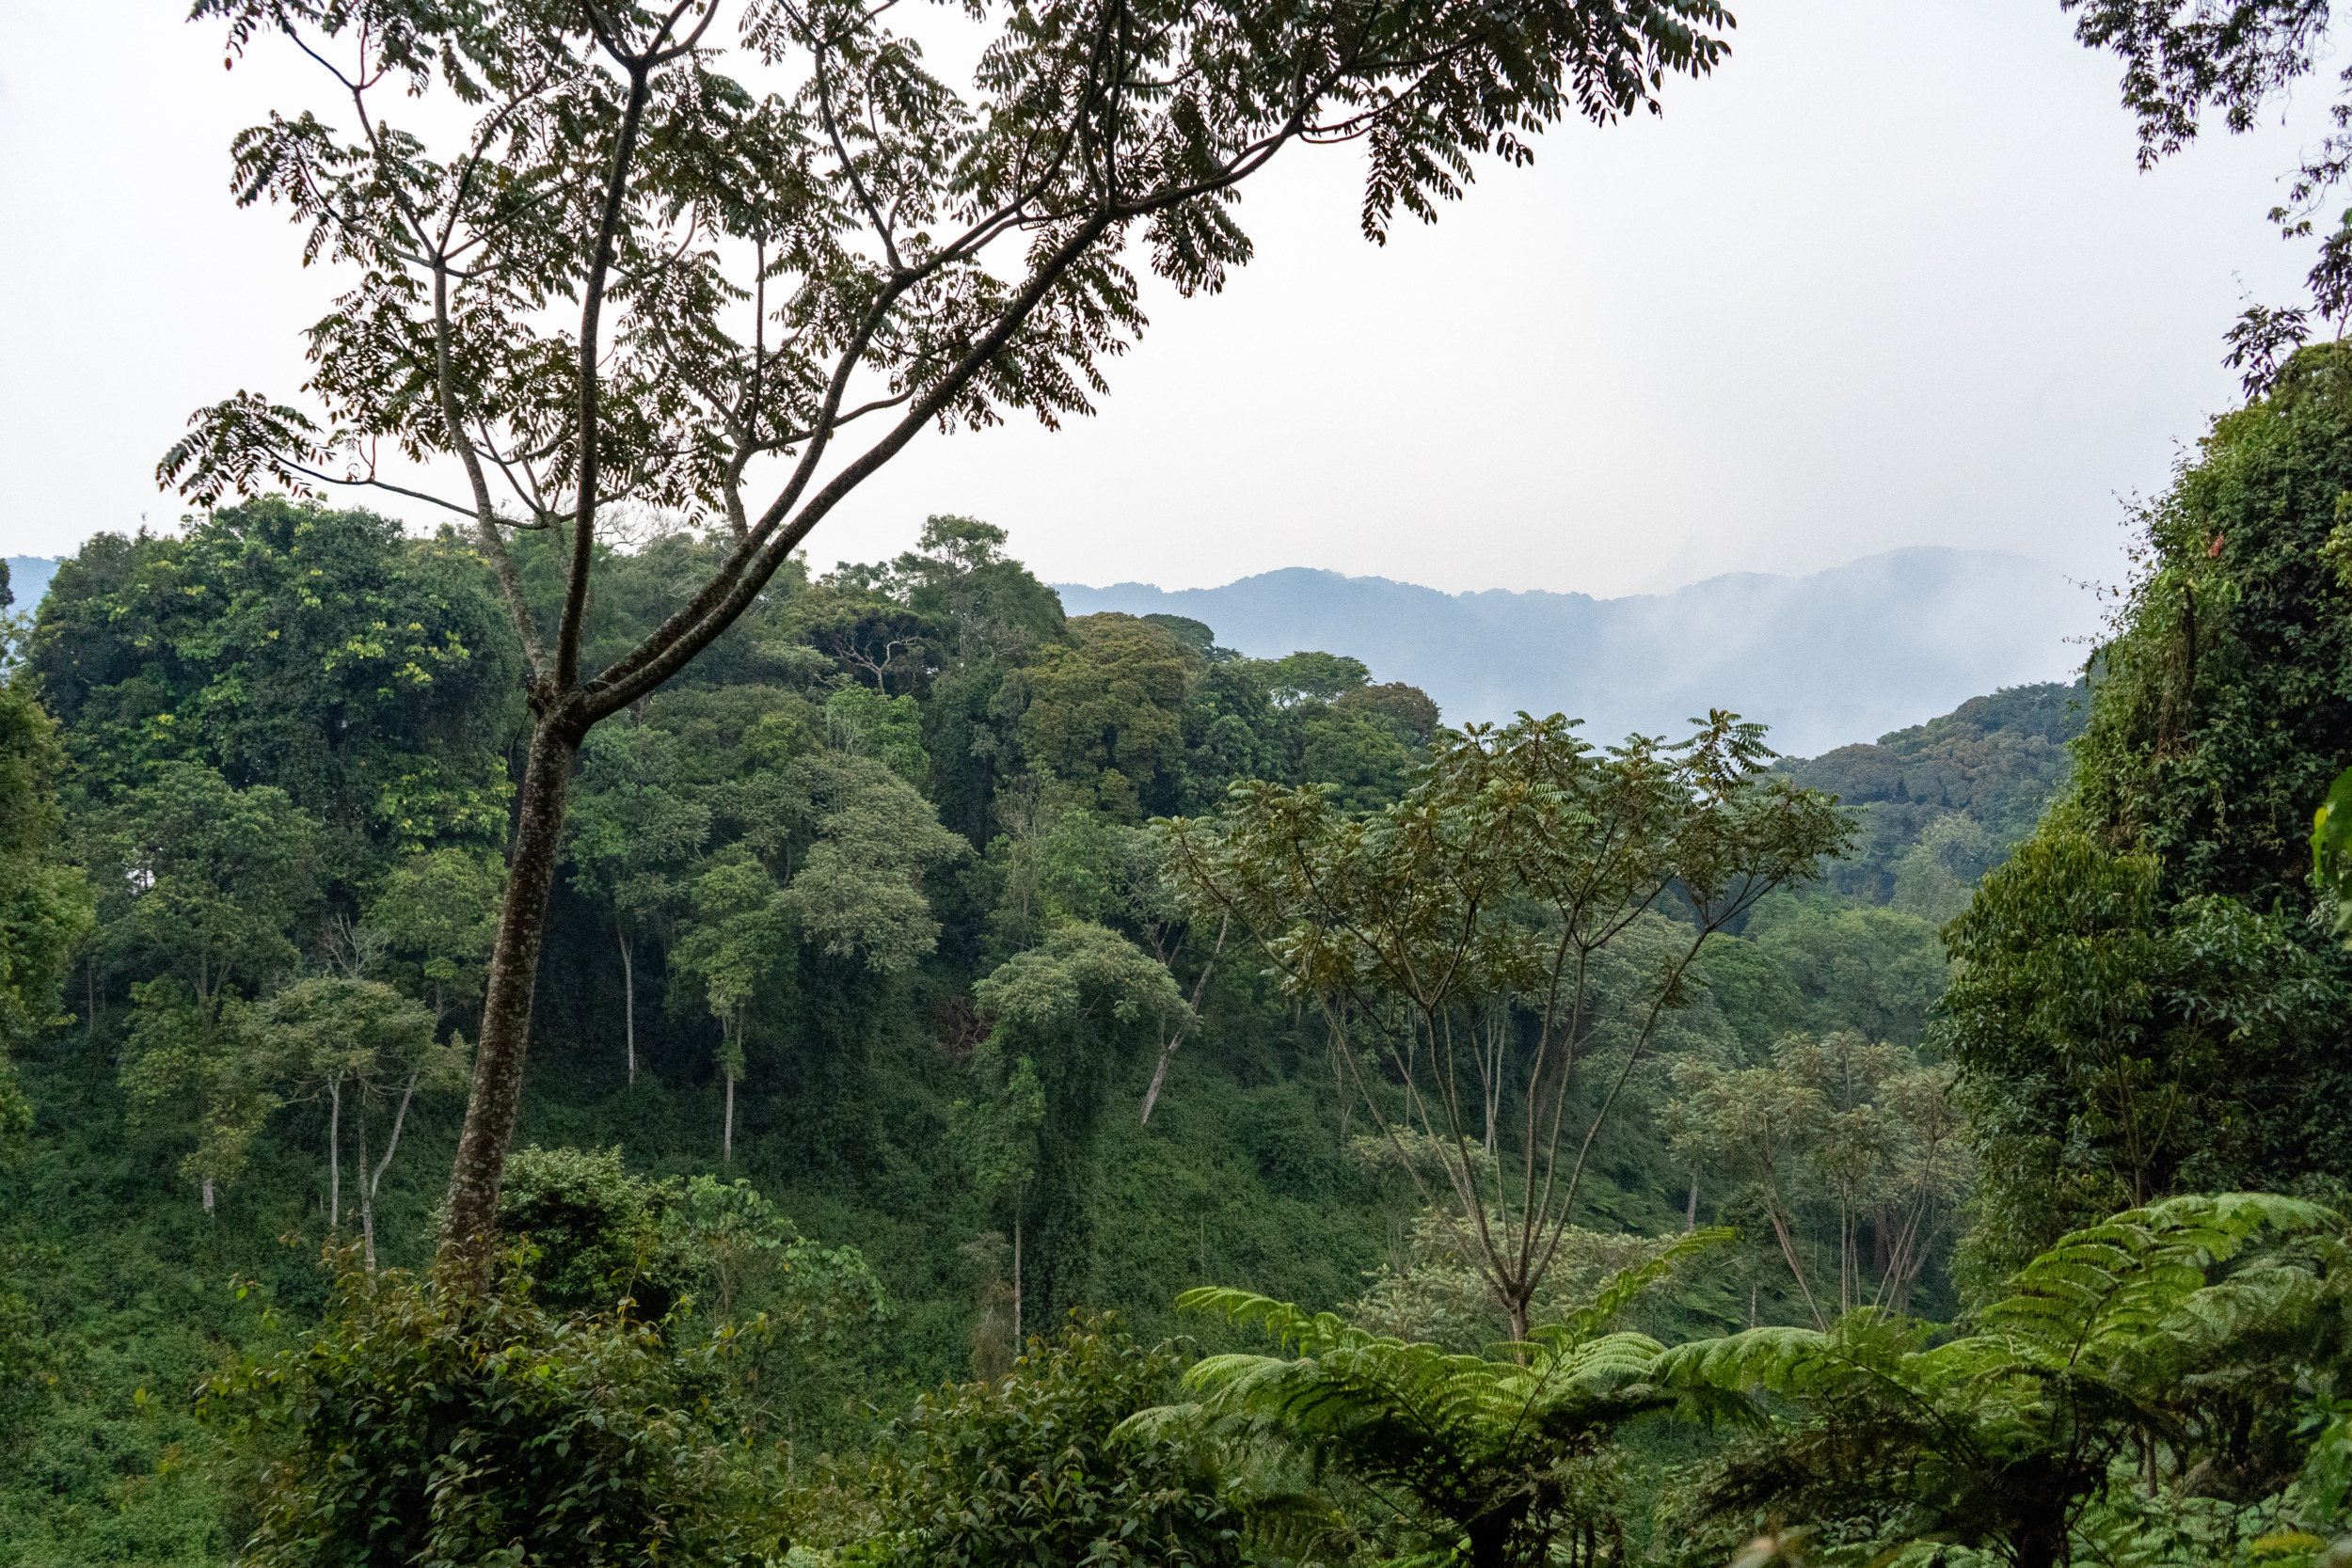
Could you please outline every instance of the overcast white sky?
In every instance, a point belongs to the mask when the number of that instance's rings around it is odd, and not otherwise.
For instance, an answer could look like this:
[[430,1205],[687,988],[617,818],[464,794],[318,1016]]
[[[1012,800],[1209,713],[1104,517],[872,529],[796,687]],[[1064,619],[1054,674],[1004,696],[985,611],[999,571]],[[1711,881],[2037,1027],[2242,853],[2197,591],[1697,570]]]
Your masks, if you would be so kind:
[[[1301,563],[1459,589],[1657,590],[1728,570],[1810,571],[1911,543],[2014,549],[2082,577],[2118,575],[2119,494],[2161,486],[2177,453],[2235,393],[2217,341],[2246,294],[2284,301],[2305,263],[2262,219],[2297,144],[2294,125],[2209,142],[2149,176],[2137,173],[2111,60],[2080,50],[2053,0],[1739,0],[1734,59],[1714,80],[1673,85],[1663,120],[1553,135],[1532,170],[1492,170],[1436,228],[1405,230],[1383,250],[1356,235],[1353,157],[1296,149],[1250,187],[1243,210],[1261,256],[1220,298],[1153,297],[1153,325],[1098,417],[1052,435],[1028,425],[919,441],[811,538],[814,560],[873,559],[906,546],[928,512],[973,513],[1010,529],[1015,550],[1050,580],[1203,586]],[[272,59],[223,72],[216,28],[185,24],[183,0],[0,1],[0,207],[8,235],[0,248],[0,549],[69,553],[90,532],[177,518],[151,471],[192,408],[244,388],[290,398],[302,374],[297,328],[318,313],[335,280],[296,267],[295,235],[278,212],[235,212],[226,193],[228,137],[274,105],[326,104],[309,74]]]

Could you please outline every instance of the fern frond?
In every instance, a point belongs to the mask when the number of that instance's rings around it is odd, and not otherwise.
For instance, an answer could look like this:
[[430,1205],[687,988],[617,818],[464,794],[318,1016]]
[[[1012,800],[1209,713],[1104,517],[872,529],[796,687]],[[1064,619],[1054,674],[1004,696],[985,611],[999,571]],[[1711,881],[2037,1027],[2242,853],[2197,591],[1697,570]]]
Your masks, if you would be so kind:
[[1109,1434],[1111,1442],[1120,1442],[1136,1439],[1187,1442],[1200,1436],[1210,1424],[1208,1415],[1198,1402],[1148,1407],[1130,1415],[1116,1425]]
[[1302,1354],[1313,1354],[1327,1346],[1347,1342],[1352,1338],[1372,1338],[1330,1313],[1308,1314],[1294,1305],[1246,1291],[1218,1287],[1200,1287],[1180,1293],[1175,1304],[1181,1311],[1220,1312],[1237,1323],[1259,1323],[1282,1345],[1298,1347]]
[[1355,1555],[1358,1533],[1344,1515],[1326,1499],[1312,1493],[1284,1492],[1253,1498],[1243,1506],[1255,1559],[1274,1558],[1303,1564],[1341,1562]]
[[1666,1281],[1682,1263],[1735,1240],[1738,1232],[1728,1227],[1712,1227],[1690,1231],[1656,1259],[1618,1272],[1604,1282],[1592,1301],[1555,1324],[1541,1325],[1531,1330],[1531,1338],[1556,1346],[1583,1339],[1601,1332],[1644,1294]]
[[1982,1329],[2039,1353],[2055,1365],[2106,1357],[2153,1332],[2207,1285],[2206,1270],[2235,1257],[2258,1235],[2300,1236],[2343,1230],[2344,1219],[2322,1206],[2274,1195],[2236,1193],[2174,1198],[2116,1215],[2104,1223],[2069,1234],[2011,1278],[2010,1293],[1981,1313]]

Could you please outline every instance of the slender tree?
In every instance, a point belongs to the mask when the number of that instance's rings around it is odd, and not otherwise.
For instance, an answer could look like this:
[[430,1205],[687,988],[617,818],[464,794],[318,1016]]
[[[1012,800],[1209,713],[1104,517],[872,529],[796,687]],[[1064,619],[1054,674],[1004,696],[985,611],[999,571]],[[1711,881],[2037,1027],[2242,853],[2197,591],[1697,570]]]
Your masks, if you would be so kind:
[[[328,1143],[330,1227],[342,1218],[341,1168],[344,1104],[351,1102],[358,1156],[355,1185],[365,1266],[371,1275],[376,1270],[375,1197],[397,1149],[417,1092],[454,1089],[465,1082],[467,1051],[463,1037],[437,1038],[437,1014],[381,982],[328,975],[301,981],[278,992],[251,1010],[250,1032],[259,1053],[283,1089],[306,1087],[327,1098],[330,1109]],[[369,1109],[389,1101],[391,1115],[379,1155],[371,1150]]]
[[571,814],[568,855],[575,868],[574,889],[612,909],[623,975],[625,1053],[628,1082],[636,1078],[634,961],[639,926],[646,912],[675,894],[679,863],[701,847],[710,831],[709,807],[671,788],[662,778],[675,764],[671,736],[649,725],[611,726],[593,735],[583,749],[582,793]]
[[784,940],[786,925],[781,895],[764,866],[753,858],[739,853],[722,857],[697,879],[690,892],[693,919],[677,944],[675,965],[700,981],[709,1010],[723,1027],[719,1059],[724,1082],[722,1164],[731,1164],[736,1085],[746,1070],[745,1036],[762,976],[772,964]]
[[[575,754],[589,729],[667,682],[747,610],[814,527],[927,427],[985,426],[1024,408],[1052,426],[1106,390],[1101,366],[1144,326],[1130,245],[1184,294],[1217,290],[1252,249],[1234,214],[1239,186],[1292,143],[1364,142],[1363,231],[1381,240],[1399,209],[1426,220],[1471,179],[1476,157],[1524,164],[1534,134],[1571,116],[1604,123],[1658,103],[1667,74],[1706,74],[1725,54],[1719,0],[1326,0],[1273,10],[1231,0],[1064,0],[1002,10],[968,101],[930,71],[890,8],[852,0],[673,0],[424,7],[408,0],[197,0],[195,16],[225,22],[228,59],[273,37],[318,65],[334,107],[276,114],[234,141],[236,198],[284,202],[304,232],[303,259],[351,267],[355,285],[309,333],[318,418],[246,392],[199,411],[158,474],[204,505],[232,490],[349,483],[399,491],[465,517],[503,587],[529,665],[532,727],[468,1116],[453,1174],[446,1236],[460,1254],[491,1230],[503,1156],[516,1112],[536,971]],[[617,502],[657,503],[720,519],[725,558],[658,628],[598,671],[581,659],[599,518]],[[565,568],[550,619],[532,609],[506,539],[512,529],[552,530]],[[387,477],[374,461],[382,445],[463,475],[455,499]],[[729,15],[743,65],[723,74]]]
[[1028,1190],[1036,1175],[1040,1127],[1045,1117],[1045,1100],[1033,1059],[1024,1055],[1009,1063],[993,1039],[983,1043],[977,1062],[985,1089],[979,1101],[958,1100],[951,1108],[951,1128],[978,1194],[986,1200],[1008,1199],[1011,1216],[1010,1331],[1012,1354],[1019,1355],[1023,1342],[1023,1230]]

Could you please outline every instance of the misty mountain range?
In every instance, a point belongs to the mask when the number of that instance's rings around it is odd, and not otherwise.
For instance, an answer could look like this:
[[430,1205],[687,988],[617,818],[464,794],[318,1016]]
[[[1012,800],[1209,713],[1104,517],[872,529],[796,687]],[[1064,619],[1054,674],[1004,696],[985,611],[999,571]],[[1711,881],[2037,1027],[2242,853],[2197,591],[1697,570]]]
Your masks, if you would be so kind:
[[1248,577],[1219,588],[1168,591],[1147,584],[1057,585],[1068,612],[1172,613],[1207,623],[1219,643],[1260,657],[1315,648],[1365,659],[1376,680],[1420,685],[1440,705],[1448,722],[1507,719],[1518,709],[1582,717],[1588,736],[1611,741],[1635,731],[1681,736],[1691,719],[1719,705],[1770,724],[1774,750],[1803,756],[1878,736],[2004,687],[2069,677],[2088,653],[2077,641],[2098,625],[2092,596],[2043,563],[2012,553],[1912,546],[1804,577],[1729,573],[1666,594],[1599,599],[1585,594],[1498,590],[1454,594],[1388,579],[1296,567]]

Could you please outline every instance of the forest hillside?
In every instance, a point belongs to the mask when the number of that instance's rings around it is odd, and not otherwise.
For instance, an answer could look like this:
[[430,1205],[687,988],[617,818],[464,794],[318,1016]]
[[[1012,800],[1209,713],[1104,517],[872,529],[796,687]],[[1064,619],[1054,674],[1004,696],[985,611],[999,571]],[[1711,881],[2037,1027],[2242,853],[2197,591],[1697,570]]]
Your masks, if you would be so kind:
[[2041,562],[2005,552],[1913,546],[1801,577],[1745,572],[1716,577],[1665,593],[1617,597],[1502,589],[1455,594],[1389,580],[1298,567],[1258,575],[1218,587],[1170,591],[1137,583],[1057,586],[1072,610],[1181,614],[1216,626],[1223,640],[1248,654],[1275,657],[1295,647],[1344,648],[1389,674],[1424,687],[1455,722],[1564,710],[1582,717],[1596,736],[1665,731],[1715,705],[1770,724],[1782,750],[1816,752],[1948,709],[1972,695],[2059,676],[2079,665],[2098,615],[2092,595]]
[[[2313,1561],[2346,1504],[2327,1456],[2352,1447],[2334,1401],[2350,871],[2307,826],[2349,756],[2339,522],[2352,407],[2343,351],[2318,348],[2215,434],[2145,529],[2150,562],[2078,681],[1993,689],[1912,725],[1796,758],[1735,713],[1597,747],[1563,717],[1456,726],[1427,691],[1343,647],[1248,657],[1188,616],[1071,613],[985,521],[937,515],[904,556],[812,577],[796,562],[703,657],[588,734],[572,767],[517,1130],[502,1163],[496,1259],[451,1265],[445,1210],[527,755],[525,654],[489,563],[453,531],[419,537],[373,514],[266,499],[212,511],[179,533],[92,536],[11,632],[0,1236],[0,1556],[31,1564],[470,1560],[453,1541],[567,1538],[583,1496],[622,1560],[936,1559],[994,1508],[1029,1561],[1080,1561],[1110,1530],[1152,1529],[1152,1557],[1364,1568],[1457,1548],[1485,1563],[1711,1562],[1826,1537],[1874,1556],[1940,1540],[2037,1563],[2126,1544],[2134,1561]],[[607,669],[724,545],[676,531],[597,552],[582,656]],[[527,605],[556,613],[553,549],[525,534],[510,558]],[[1086,1521],[1015,1500],[1063,1464]]]
[[[2352,143],[2321,137],[2269,220],[2317,255],[2305,299],[2248,306],[2226,338],[2236,397],[2130,514],[2126,576],[2090,602],[2014,556],[1901,549],[1799,580],[1738,574],[1637,599],[1429,591],[1314,571],[1117,603],[1040,580],[999,519],[938,514],[891,560],[811,566],[912,444],[1094,414],[1162,312],[1203,308],[1306,208],[1286,171],[1319,159],[1360,180],[1353,227],[1375,245],[1506,182],[1566,125],[1610,135],[1722,73],[1736,23],[1716,2],[968,7],[941,31],[891,6],[199,0],[230,70],[272,50],[271,113],[232,141],[236,203],[280,208],[317,277],[301,381],[197,406],[151,471],[186,517],[0,573],[0,1568],[2344,1568],[2352,1561],[2352,226],[2321,226]],[[2082,3],[2076,39],[2118,56],[2146,168],[2214,128],[2250,129],[2328,53],[2326,7]],[[1155,423],[1151,462],[1086,476],[1104,513],[1180,463],[1230,481],[1233,377],[1325,405],[1277,431],[1290,484],[1327,477],[1323,420],[1481,398],[1391,354],[1445,303],[1395,295],[1355,324],[1379,367],[1320,394],[1278,333],[1225,356],[1205,421]],[[2034,469],[1892,383],[1864,388],[1921,448],[1889,506],[1961,461]],[[1556,431],[1606,341],[1581,332],[1556,375],[1528,318],[1545,393],[1507,411]],[[1479,490],[1479,451],[1426,424],[1378,459]],[[1708,474],[1702,422],[1623,467]],[[1821,417],[1785,375],[1740,412]],[[1717,520],[1775,526],[1736,479]],[[1448,282],[1524,290],[1523,264]],[[436,527],[353,504],[397,494]]]
[[[1187,917],[1159,867],[1151,816],[1215,812],[1239,779],[1316,784],[1351,813],[1398,803],[1443,732],[1436,702],[1340,650],[1247,658],[1183,617],[1070,616],[984,523],[935,517],[918,553],[786,586],[685,678],[596,735],[582,757],[517,1145],[624,1205],[743,1180],[808,1259],[755,1297],[818,1320],[781,1419],[818,1449],[866,1441],[877,1411],[1011,1359],[1017,1333],[1085,1307],[1162,1333],[1182,1291],[1228,1280],[1470,1350],[1502,1328],[1377,1143],[1324,1019],[1286,997],[1263,964]],[[517,745],[515,650],[482,563],[451,538],[415,539],[373,515],[260,502],[214,514],[181,535],[96,536],[60,568],[31,631],[22,682],[53,712],[63,845],[90,873],[92,924],[57,999],[72,1022],[34,1032],[17,1059],[31,1126],[4,1182],[12,1288],[42,1381],[15,1408],[5,1536],[14,1560],[205,1560],[229,1548],[227,1497],[171,1456],[208,1439],[157,1395],[326,1306],[320,1244],[355,1234],[378,1268],[424,1264],[463,1085]],[[1861,834],[1823,884],[1767,899],[1708,949],[1626,1111],[1609,1122],[1578,1222],[1582,1249],[1557,1289],[1747,1196],[1733,1147],[1704,1157],[1667,1117],[1677,1061],[1757,1070],[1792,1037],[1884,1041],[1880,1075],[1918,1060],[1946,967],[1935,932],[2060,786],[2085,692],[2051,685],[1989,694],[1925,725],[1779,768],[1860,803]],[[1041,954],[1083,984],[1103,967],[1182,990],[1156,1019],[1102,1017],[1006,1052],[989,988]],[[1661,1308],[1687,1332],[1788,1316],[1801,1291],[1775,1242],[1755,1234]],[[679,535],[605,560],[593,645],[616,646],[707,546]],[[1601,998],[1634,995],[1676,921],[1654,916],[1594,980]],[[1955,1188],[1939,1192],[1914,1273],[1922,1303],[1945,1300]],[[1799,1267],[1836,1275],[1836,1208],[1806,1195],[1794,1212]],[[276,1328],[237,1295],[241,1279],[265,1293]],[[1004,1116],[1026,1152],[1006,1171]]]

